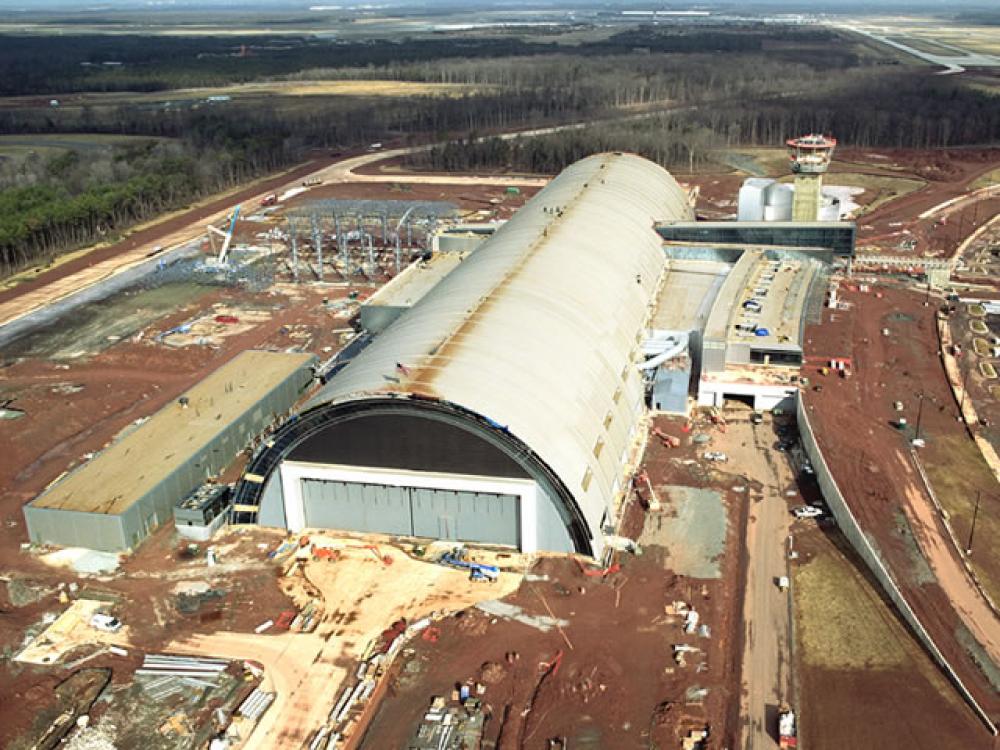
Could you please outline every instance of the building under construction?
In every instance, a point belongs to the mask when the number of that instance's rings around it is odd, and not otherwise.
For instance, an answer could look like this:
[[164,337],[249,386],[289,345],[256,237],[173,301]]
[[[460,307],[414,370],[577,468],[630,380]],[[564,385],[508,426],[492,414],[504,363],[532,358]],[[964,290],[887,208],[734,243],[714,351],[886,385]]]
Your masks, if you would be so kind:
[[175,505],[206,480],[220,473],[263,431],[281,420],[313,378],[314,355],[247,350],[241,354],[77,469],[63,476],[23,509],[31,542],[121,552],[135,549],[145,537],[172,517]]
[[649,409],[685,414],[693,402],[716,405],[735,397],[764,409],[786,404],[796,394],[803,319],[823,289],[824,267],[835,255],[853,252],[853,224],[796,224],[796,236],[780,232],[767,243],[665,240],[664,226],[696,226],[690,198],[665,169],[637,156],[617,153],[592,156],[567,168],[507,222],[476,232],[465,226],[446,250],[411,266],[365,303],[360,318],[370,343],[341,362],[325,384],[255,457],[235,496],[235,519],[290,529],[325,528],[423,538],[450,539],[534,551],[568,551],[599,555],[615,532],[622,499],[627,496],[644,434],[642,419]]
[[272,446],[257,455],[236,499],[237,518],[293,529],[324,527],[421,537],[448,538],[534,550],[576,551],[599,555],[621,499],[628,489],[630,460],[643,440],[645,382],[637,364],[664,270],[664,256],[654,223],[665,218],[693,219],[688,196],[664,169],[635,155],[604,154],[588,158],[568,168],[398,318],[312,398],[297,417],[275,436]]

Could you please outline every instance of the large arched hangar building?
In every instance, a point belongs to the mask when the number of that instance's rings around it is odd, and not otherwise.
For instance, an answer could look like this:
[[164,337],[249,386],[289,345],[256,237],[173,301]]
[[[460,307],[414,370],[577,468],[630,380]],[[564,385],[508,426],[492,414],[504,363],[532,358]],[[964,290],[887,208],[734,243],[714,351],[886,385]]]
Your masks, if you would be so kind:
[[665,266],[656,220],[693,218],[686,194],[666,170],[638,156],[617,153],[592,156],[566,169],[322,388],[255,458],[237,496],[237,518],[290,529],[331,528],[504,545],[526,550],[574,551],[597,555],[604,548],[604,533],[627,486],[626,465],[630,450],[637,445],[644,396],[640,349]]

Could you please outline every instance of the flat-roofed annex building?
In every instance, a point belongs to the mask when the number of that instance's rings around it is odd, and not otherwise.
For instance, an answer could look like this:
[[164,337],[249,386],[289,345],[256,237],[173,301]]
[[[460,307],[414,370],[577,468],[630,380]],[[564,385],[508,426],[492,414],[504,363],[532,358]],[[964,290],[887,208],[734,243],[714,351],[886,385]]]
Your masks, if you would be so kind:
[[289,411],[313,377],[314,355],[248,350],[224,365],[87,462],[55,482],[23,509],[31,542],[118,552],[134,550],[146,536],[172,517],[174,506],[210,477],[224,470],[251,440]]
[[665,267],[656,221],[694,218],[687,195],[664,169],[638,156],[616,153],[591,156],[566,169],[330,380],[255,458],[237,493],[235,519],[298,530],[315,527],[478,542],[522,549],[601,553],[628,481],[628,460],[641,439],[640,420],[644,410],[641,346]]

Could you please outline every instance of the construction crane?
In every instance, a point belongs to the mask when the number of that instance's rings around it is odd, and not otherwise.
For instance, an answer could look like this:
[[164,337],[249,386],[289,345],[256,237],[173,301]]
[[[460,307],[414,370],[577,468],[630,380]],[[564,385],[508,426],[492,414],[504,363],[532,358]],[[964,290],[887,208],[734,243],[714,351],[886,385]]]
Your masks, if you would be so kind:
[[[241,206],[237,205],[233,211],[229,227],[226,232],[212,225],[207,225],[208,234],[211,241],[214,236],[219,236],[223,238],[222,246],[217,259],[217,263],[221,265],[225,263],[228,251],[231,243]],[[214,241],[211,242],[214,250]]]

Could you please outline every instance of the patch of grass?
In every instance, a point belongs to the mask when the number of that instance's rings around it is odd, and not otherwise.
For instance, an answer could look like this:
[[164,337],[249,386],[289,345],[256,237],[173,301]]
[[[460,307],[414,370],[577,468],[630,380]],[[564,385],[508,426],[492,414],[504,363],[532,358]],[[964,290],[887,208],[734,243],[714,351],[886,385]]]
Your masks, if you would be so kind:
[[1000,183],[1000,168],[997,168],[981,176],[969,186],[969,190],[974,190],[994,186]]
[[47,158],[69,150],[88,150],[160,140],[146,136],[137,136],[94,134],[27,134],[23,135],[0,135],[0,156],[11,158],[23,158],[34,154],[42,158]]
[[787,152],[784,148],[752,148],[730,149],[714,153],[715,160],[722,164],[732,167],[737,171],[756,176],[778,177],[788,174],[790,170]]
[[982,338],[975,338],[973,341],[973,346],[977,356],[986,357],[990,356],[990,348],[988,342]]
[[921,459],[939,501],[949,516],[949,521],[961,545],[967,544],[978,491],[981,495],[980,509],[976,524],[971,563],[983,586],[994,600],[1000,603],[1000,546],[993,543],[1000,533],[1000,498],[995,477],[973,441],[961,433],[950,435],[931,435],[926,446],[921,453]]
[[986,312],[984,307],[980,304],[973,303],[968,305],[968,311],[970,315],[977,317],[985,317]]
[[838,555],[824,552],[795,570],[796,603],[800,620],[798,638],[803,658],[808,665],[830,669],[888,669],[902,666],[907,660],[906,649],[898,633],[892,633],[892,618],[881,599],[859,572]]
[[982,362],[978,364],[980,372],[985,379],[993,379],[997,377],[997,372],[995,367],[990,363],[986,362]]
[[969,321],[969,326],[972,332],[978,335],[985,335],[989,333],[989,329],[984,322],[976,320]]

